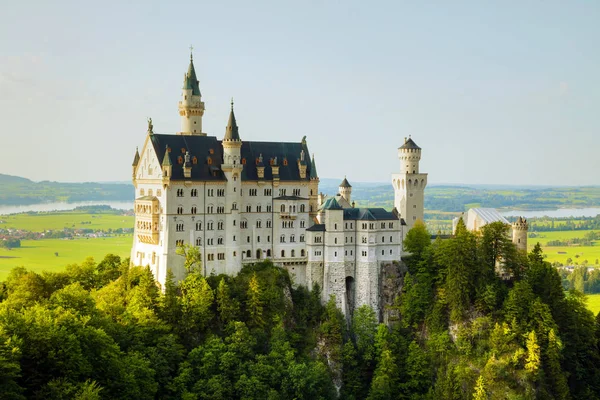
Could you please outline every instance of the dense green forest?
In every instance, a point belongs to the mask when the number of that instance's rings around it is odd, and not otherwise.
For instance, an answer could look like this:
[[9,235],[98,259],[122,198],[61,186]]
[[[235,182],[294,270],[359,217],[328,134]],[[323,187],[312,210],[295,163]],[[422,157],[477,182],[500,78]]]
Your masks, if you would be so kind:
[[[197,249],[181,248],[188,275],[177,285],[170,274],[163,291],[159,290],[149,269],[129,267],[129,261],[110,255],[97,264],[91,258],[62,272],[36,274],[17,267],[0,286],[0,397],[14,399],[364,399],[600,399],[599,321],[586,309],[582,295],[574,290],[565,295],[558,272],[544,260],[539,247],[528,255],[517,253],[501,223],[487,224],[481,236],[475,236],[460,225],[453,239],[431,242],[430,235],[421,223],[409,232],[405,244],[412,256],[404,261],[408,271],[394,307],[397,317],[387,325],[379,324],[374,310],[361,306],[348,321],[335,306],[334,298],[322,306],[318,289],[294,288],[286,271],[267,262],[246,267],[236,276],[202,276]],[[499,261],[511,279],[501,279],[495,269]]]

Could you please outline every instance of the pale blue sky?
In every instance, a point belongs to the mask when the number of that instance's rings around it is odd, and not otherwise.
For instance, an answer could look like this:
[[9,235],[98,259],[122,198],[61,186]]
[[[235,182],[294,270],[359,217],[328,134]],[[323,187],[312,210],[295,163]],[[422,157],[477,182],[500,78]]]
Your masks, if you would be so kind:
[[0,171],[37,180],[84,181],[130,180],[133,151],[144,142],[147,116],[153,117],[155,132],[175,132],[180,128],[177,107],[183,75],[188,65],[189,45],[193,43],[195,63],[206,107],[204,131],[221,138],[227,121],[230,97],[234,96],[241,140],[298,141],[307,134],[310,151],[315,153],[320,177],[347,177],[351,181],[387,181],[399,168],[396,149],[409,134],[423,149],[422,169],[433,183],[564,184],[579,185],[600,184],[600,129],[600,1],[451,1],[423,2],[274,1],[148,2],[28,1],[2,1],[0,9]]

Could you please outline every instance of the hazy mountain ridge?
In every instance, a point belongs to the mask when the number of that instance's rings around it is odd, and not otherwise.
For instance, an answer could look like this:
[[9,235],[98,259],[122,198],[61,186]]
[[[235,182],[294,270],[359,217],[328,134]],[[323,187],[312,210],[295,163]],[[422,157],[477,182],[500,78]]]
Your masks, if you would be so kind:
[[[429,184],[425,191],[425,209],[452,212],[460,212],[471,207],[482,207],[528,209],[579,208],[600,206],[600,186],[571,187],[561,186],[552,187],[548,186],[446,184]],[[132,201],[134,197],[134,189],[132,183],[122,182],[93,182],[71,183],[46,181],[36,182],[22,177],[0,174],[0,204],[9,205],[21,205],[60,201],[67,202],[104,200],[109,201]],[[359,206],[393,208],[394,193],[390,183],[382,182],[351,182],[353,187],[352,198]],[[322,178],[320,182],[320,191],[327,195],[337,195],[340,178]]]

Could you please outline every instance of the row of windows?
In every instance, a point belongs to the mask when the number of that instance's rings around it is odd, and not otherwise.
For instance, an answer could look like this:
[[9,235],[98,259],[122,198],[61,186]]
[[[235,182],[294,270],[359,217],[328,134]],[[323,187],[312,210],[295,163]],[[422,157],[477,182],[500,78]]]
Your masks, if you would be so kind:
[[[287,207],[288,212],[293,213],[294,213],[298,210],[296,210],[296,205],[289,205],[288,209]],[[305,211],[306,213],[306,208],[305,204],[301,204],[299,208],[300,212],[304,213]],[[285,204],[282,204],[280,207],[280,212],[286,212],[286,208]]]
[[[215,261],[214,253],[208,253],[207,256],[207,261]],[[251,250],[246,250],[248,251],[241,253],[247,258],[251,258],[252,256]],[[225,260],[225,253],[217,253],[217,260]],[[263,254],[262,250],[258,249],[256,255],[258,259],[262,258],[262,254]],[[290,252],[290,257],[296,257],[296,250],[292,249]],[[304,249],[300,249],[300,257],[305,257],[306,253]],[[271,257],[271,250],[267,249],[265,253],[266,257]],[[177,240],[176,243],[177,246],[183,246],[183,240]],[[286,257],[286,251],[281,249],[281,256],[282,258]],[[233,257],[236,257],[237,254],[234,250]]]
[[[214,197],[216,192],[217,197],[225,197],[225,189],[207,189],[206,193],[208,197]],[[258,195],[258,189],[253,188],[248,190],[248,195],[253,197]],[[263,189],[263,196],[272,196],[272,189]],[[184,189],[177,189],[176,193],[177,197],[184,197]],[[190,194],[191,197],[198,197],[198,189],[191,189]],[[287,189],[281,188],[279,190],[279,196],[287,196]],[[293,189],[292,192],[294,196],[301,196],[301,189]],[[142,196],[146,195],[144,189],[140,189],[140,195]],[[157,189],[157,197],[162,195],[161,189]],[[154,195],[152,189],[149,189],[148,194],[150,196]],[[243,196],[243,190],[239,193]],[[312,190],[311,193],[312,196]]]
[[[162,193],[161,189],[157,189],[156,194],[156,196],[160,197],[162,194]],[[140,189],[140,196],[145,196],[145,191],[144,189]],[[154,190],[150,189],[148,191],[148,196],[153,196],[153,191]]]
[[[293,243],[297,240],[296,239],[295,235],[290,235],[289,241],[291,242],[289,243]],[[286,243],[286,237],[285,235],[281,235],[280,238],[280,243]],[[305,240],[305,236],[301,234],[299,238],[300,242],[304,242]]]

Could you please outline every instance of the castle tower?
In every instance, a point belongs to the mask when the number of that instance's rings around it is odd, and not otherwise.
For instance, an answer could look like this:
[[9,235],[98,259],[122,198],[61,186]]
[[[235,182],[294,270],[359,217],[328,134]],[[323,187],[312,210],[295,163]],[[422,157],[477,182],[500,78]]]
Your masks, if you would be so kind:
[[311,163],[310,173],[309,190],[309,216],[312,222],[316,219],[318,212],[319,207],[321,203],[318,191],[319,179],[316,166],[314,153],[313,152]]
[[227,235],[225,244],[227,248],[227,254],[232,256],[227,257],[227,261],[226,270],[228,274],[237,274],[241,266],[241,253],[239,250],[239,245],[235,238],[240,238],[240,225],[235,221],[240,220],[241,200],[241,174],[243,169],[243,165],[241,161],[241,152],[242,142],[239,135],[239,131],[234,112],[232,98],[231,103],[231,109],[228,122],[222,143],[223,147],[223,162],[221,168],[226,177],[227,181],[225,192],[226,198],[226,231],[232,233]]
[[405,220],[407,227],[406,232],[412,228],[417,220],[424,221],[424,190],[427,184],[427,173],[419,173],[419,164],[421,157],[421,149],[409,136],[398,150],[398,157],[400,161],[400,173],[392,175],[392,181],[395,193],[395,199],[394,204],[401,217]]
[[343,181],[340,183],[339,188],[339,192],[342,197],[350,204],[351,204],[351,197],[352,187],[349,183],[345,176]]
[[520,217],[516,222],[512,224],[512,240],[518,250],[527,252],[527,244],[528,224],[526,218]]
[[177,134],[182,135],[194,135],[207,136],[202,131],[202,119],[205,109],[204,102],[201,101],[201,94],[193,62],[192,54],[190,54],[190,62],[187,73],[184,76],[182,91],[182,97],[178,107],[181,120],[181,131]]

